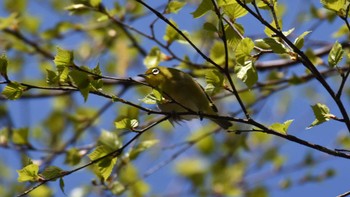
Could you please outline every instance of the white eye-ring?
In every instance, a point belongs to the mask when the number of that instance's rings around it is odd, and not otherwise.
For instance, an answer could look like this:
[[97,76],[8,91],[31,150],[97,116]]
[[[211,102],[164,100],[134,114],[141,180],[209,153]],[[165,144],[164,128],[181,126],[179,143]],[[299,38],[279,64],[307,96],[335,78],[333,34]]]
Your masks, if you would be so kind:
[[152,74],[155,75],[159,74],[159,69],[158,68],[154,68],[153,70],[152,68]]

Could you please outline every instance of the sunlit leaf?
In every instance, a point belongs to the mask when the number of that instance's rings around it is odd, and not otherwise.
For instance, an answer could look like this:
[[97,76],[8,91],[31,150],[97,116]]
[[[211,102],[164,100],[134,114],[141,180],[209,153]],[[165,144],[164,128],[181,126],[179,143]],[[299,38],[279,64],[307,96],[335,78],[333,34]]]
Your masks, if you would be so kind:
[[130,159],[136,159],[138,155],[146,150],[159,143],[159,140],[145,140],[147,141],[143,141],[140,143],[135,147],[131,150],[129,155]]
[[95,165],[97,168],[100,176],[104,178],[105,181],[110,175],[117,161],[117,158],[115,157],[107,157],[103,159],[101,159],[100,158],[104,157],[105,156],[111,152],[110,149],[103,145],[98,145],[95,150],[88,155],[91,161],[97,160],[100,159]]
[[120,120],[115,122],[115,127],[118,129],[133,129],[137,127],[138,127],[138,121],[135,119],[123,118],[125,119]]
[[14,129],[12,136],[12,140],[14,144],[21,145],[28,145],[29,143],[28,139],[29,135],[29,129],[27,128],[17,128],[19,129]]
[[20,170],[17,170],[18,176],[17,180],[18,182],[33,181],[38,181],[40,178],[39,174],[38,176],[39,166],[35,164],[31,164],[26,166]]
[[194,18],[198,18],[203,16],[204,15],[213,8],[213,4],[212,4],[211,0],[202,0],[202,1],[194,12],[190,13],[192,14]]
[[270,124],[270,128],[278,132],[283,134],[287,134],[288,129],[290,125],[293,121],[294,120],[288,120],[283,123],[273,123],[271,126]]
[[68,50],[65,50],[59,47],[57,47],[57,53],[55,57],[54,62],[57,67],[61,67],[59,66],[66,67],[71,66],[75,63],[73,63],[74,57],[73,52]]
[[237,71],[238,69],[237,76],[240,79],[250,88],[258,81],[258,74],[256,69],[252,61],[247,61],[243,64],[245,65],[237,65]]
[[295,39],[294,44],[297,48],[301,49],[303,47],[304,43],[304,37],[310,33],[312,32],[310,31],[306,31],[304,32],[299,36]]
[[78,88],[80,92],[84,98],[84,101],[87,101],[90,89],[90,78],[87,73],[77,70],[72,70],[69,74],[69,75],[74,83]]
[[[180,36],[178,33],[172,26],[168,25],[166,27],[166,31],[164,36],[163,37],[164,40],[167,41],[168,46],[169,45],[176,40],[177,40],[181,37]],[[173,25],[177,27],[177,23],[176,25],[175,21],[171,20],[170,21]]]
[[270,46],[270,47],[273,51],[274,52],[278,54],[283,54],[288,52],[288,50],[285,46],[285,45],[272,38],[267,38],[263,39],[266,44]]
[[328,62],[329,64],[332,68],[338,65],[338,64],[343,58],[344,51],[341,44],[337,42],[335,42],[328,56]]
[[57,179],[58,177],[63,175],[65,172],[65,171],[58,167],[54,166],[49,166],[47,167],[40,173],[42,177],[46,179],[47,180],[52,179],[53,181]]
[[3,88],[2,95],[4,95],[7,99],[14,100],[15,100],[21,97],[23,93],[26,89],[26,87],[21,85],[20,83],[16,82],[12,82],[8,83],[4,89]]
[[336,11],[336,12],[340,10],[345,5],[346,1],[347,0],[320,0],[321,4],[323,4],[323,6],[327,9],[334,11]]
[[311,106],[315,117],[316,119],[312,122],[310,126],[307,127],[307,129],[309,129],[313,127],[322,123],[330,120],[330,118],[334,117],[334,115],[330,113],[330,110],[326,105],[319,103],[316,104]]
[[159,48],[157,47],[153,47],[149,53],[145,58],[143,61],[143,63],[147,66],[145,67],[149,68],[153,67],[158,66],[161,61],[162,60],[163,60],[162,56],[163,56]]
[[0,30],[11,27],[11,26],[16,24],[17,22],[18,24],[18,18],[17,20],[18,14],[18,13],[13,12],[10,16],[2,18],[1,16],[0,21]]
[[207,70],[205,77],[207,85],[206,84],[205,90],[208,95],[212,95],[216,93],[217,93],[222,90],[224,83],[224,75],[220,72],[217,70],[209,70],[208,72]]
[[183,7],[184,6],[186,5],[186,2],[182,2],[174,0],[175,1],[171,1],[167,6],[166,13],[178,13]]
[[7,76],[7,72],[8,60],[6,54],[2,54],[0,57],[0,75],[4,77],[5,79],[9,78]]
[[246,37],[247,38],[242,39],[239,43],[237,47],[235,52],[236,58],[237,61],[242,64],[249,59],[250,59],[252,50],[254,49],[254,43],[250,38]]

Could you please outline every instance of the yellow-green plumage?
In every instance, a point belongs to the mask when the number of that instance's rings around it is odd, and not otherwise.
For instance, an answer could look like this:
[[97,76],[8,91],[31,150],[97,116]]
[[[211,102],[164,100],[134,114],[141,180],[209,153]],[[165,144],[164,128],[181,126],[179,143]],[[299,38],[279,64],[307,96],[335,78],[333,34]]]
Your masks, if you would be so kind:
[[[144,77],[147,83],[159,91],[167,101],[163,102],[159,102],[158,105],[161,111],[166,112],[185,112],[189,111],[189,109],[195,112],[207,114],[216,115],[217,111],[215,106],[212,102],[210,98],[205,92],[198,82],[193,79],[190,75],[177,69],[159,66],[152,68],[148,69],[144,74],[139,76]],[[213,119],[217,124],[226,129],[231,126],[231,122],[224,120]],[[188,120],[194,118],[194,116],[182,116],[179,118]]]

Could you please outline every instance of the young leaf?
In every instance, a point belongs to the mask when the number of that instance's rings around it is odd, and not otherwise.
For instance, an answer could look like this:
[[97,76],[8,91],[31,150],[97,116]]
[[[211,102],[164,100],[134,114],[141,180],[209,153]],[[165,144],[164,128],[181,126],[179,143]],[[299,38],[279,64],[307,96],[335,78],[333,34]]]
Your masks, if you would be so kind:
[[73,166],[79,164],[81,159],[81,154],[79,153],[79,149],[75,148],[72,148],[67,151],[65,160],[65,164],[68,164]]
[[299,36],[295,39],[294,44],[298,49],[301,49],[303,47],[304,43],[304,37],[310,33],[312,32],[310,31],[306,31],[304,32]]
[[[100,176],[104,178],[105,181],[110,175],[113,169],[113,168],[117,161],[117,159],[116,157],[112,158],[111,157],[107,157],[95,163],[95,165],[97,168]],[[96,148],[93,152],[88,155],[90,159],[91,160],[93,161],[105,156],[111,152],[110,148],[107,147],[103,145],[100,145],[96,147]]]
[[190,159],[185,159],[176,163],[175,170],[181,175],[185,177],[190,177],[197,176],[201,174],[206,172],[206,166],[204,165],[205,163],[204,161],[198,158],[192,158]]
[[117,134],[113,132],[105,131],[107,130],[102,130],[102,132],[98,140],[98,145],[102,145],[106,147],[111,151],[115,150],[121,147],[121,143]]
[[[166,31],[164,36],[163,39],[168,42],[166,43],[169,45],[176,40],[178,40],[180,36],[179,35],[178,33],[172,26],[168,25],[166,27]],[[175,21],[171,20],[170,21],[173,25],[177,27],[177,23],[176,25]]]
[[54,166],[49,166],[42,171],[44,172],[41,172],[41,176],[47,180],[52,179],[53,181],[57,179],[57,178],[65,173],[66,172],[58,167]]
[[64,188],[65,184],[63,179],[62,176],[59,180],[59,185],[62,192],[64,194],[67,196],[65,193]]
[[[267,27],[266,26],[264,31],[267,36],[271,38],[274,37],[275,33],[269,28]],[[269,24],[276,29],[276,22],[274,20]],[[278,20],[278,24],[281,29],[282,29],[282,20]]]
[[186,6],[186,2],[182,2],[174,0],[175,1],[171,1],[167,6],[166,11],[167,14],[171,13],[175,13],[175,14],[179,12],[177,11],[180,11],[185,4]]
[[333,68],[341,61],[343,57],[344,51],[341,44],[336,41],[333,46],[328,56],[328,61],[329,65]]
[[270,47],[273,51],[274,52],[278,54],[283,54],[288,52],[288,49],[284,46],[285,45],[272,38],[266,38],[264,39],[263,39],[266,44],[270,46]]
[[35,164],[31,164],[26,166],[20,170],[17,170],[18,176],[17,180],[18,182],[33,181],[38,181],[40,178],[39,174],[38,176],[39,166]]
[[0,75],[4,77],[4,79],[8,80],[7,71],[8,62],[6,54],[2,54],[0,57]]
[[[238,44],[241,40],[242,39],[240,35],[244,35],[244,27],[241,25],[235,22],[233,25],[234,25],[235,30],[230,26],[228,25],[225,26],[225,33],[227,38],[226,38],[229,45],[230,46],[234,48],[236,48]],[[236,32],[237,29],[238,32]]]
[[57,47],[57,53],[55,57],[54,62],[57,67],[66,67],[71,66],[75,63],[73,63],[74,57],[73,52],[68,50],[65,50],[61,48]]
[[238,45],[235,52],[236,58],[237,61],[242,64],[246,61],[251,57],[251,54],[250,54],[254,48],[254,42],[249,38],[245,38],[241,40]]
[[140,143],[135,147],[131,150],[129,155],[130,159],[134,159],[137,158],[138,155],[146,150],[150,148],[160,142],[158,141],[160,140],[145,140],[147,141],[143,141]]
[[15,100],[21,97],[23,93],[26,89],[26,88],[27,87],[23,86],[17,82],[11,82],[7,84],[7,85],[4,89],[2,93],[6,98],[11,100]]
[[158,66],[162,59],[162,54],[159,48],[157,47],[153,47],[149,53],[145,58],[143,62],[146,66],[148,68],[149,68],[153,67]]
[[346,0],[321,0],[320,2],[322,3],[325,8],[330,10],[338,12],[345,4],[346,2]]
[[115,127],[118,129],[132,129],[132,130],[136,128],[138,125],[138,121],[135,119],[125,118],[121,120],[115,122]]
[[84,101],[87,101],[89,93],[90,87],[90,79],[87,73],[77,70],[72,70],[69,74],[69,75],[74,83],[78,88],[80,92],[84,98]]
[[29,133],[29,129],[27,128],[21,128],[17,129],[14,129],[12,136],[12,140],[14,144],[21,145],[28,145],[29,143],[28,139]]
[[232,21],[244,16],[249,12],[241,6],[235,1],[220,1],[222,2],[226,2],[222,5],[218,4],[223,8],[225,14],[227,14]]
[[293,121],[294,120],[288,120],[283,123],[272,123],[274,124],[270,125],[270,128],[278,132],[286,135],[289,127],[290,125]]
[[250,88],[257,82],[258,78],[258,74],[256,69],[252,61],[246,61],[244,65],[237,65],[238,72],[237,73],[237,77],[240,79]]
[[51,71],[53,70],[46,69],[47,72],[46,81],[49,85],[54,85],[58,83],[59,81],[59,76],[55,73],[57,72]]
[[205,88],[205,90],[208,95],[212,95],[218,92],[223,89],[222,88],[224,83],[224,77],[222,73],[221,73],[217,70],[211,70],[207,72],[206,73],[205,77],[207,85]]
[[0,17],[0,30],[2,30],[6,28],[10,27],[15,24],[18,23],[18,18],[17,20],[19,13],[13,12],[11,15],[5,18]]
[[203,16],[204,15],[209,11],[212,10],[213,6],[212,2],[210,1],[212,0],[202,0],[202,1],[194,12],[190,13],[192,14],[194,18],[198,18]]
[[315,117],[316,119],[312,122],[310,126],[307,127],[307,129],[309,129],[313,127],[322,123],[331,120],[329,119],[335,115],[331,114],[330,113],[330,109],[325,105],[320,103],[314,104],[316,105],[311,106]]

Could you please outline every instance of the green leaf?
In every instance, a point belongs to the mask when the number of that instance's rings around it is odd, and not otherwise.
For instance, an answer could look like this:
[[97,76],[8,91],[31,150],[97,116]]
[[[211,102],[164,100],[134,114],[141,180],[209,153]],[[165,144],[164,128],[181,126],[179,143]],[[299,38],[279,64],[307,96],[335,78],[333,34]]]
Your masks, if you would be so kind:
[[12,26],[17,23],[18,23],[18,13],[12,13],[11,15],[5,18],[2,18],[1,16],[0,21],[0,30],[2,30],[6,28],[8,28]]
[[91,6],[96,7],[100,5],[102,0],[89,0]]
[[153,47],[149,53],[145,58],[143,62],[146,66],[148,68],[149,68],[153,67],[158,66],[162,59],[162,54],[159,48],[157,47]]
[[274,123],[271,125],[270,126],[271,129],[276,131],[278,132],[286,135],[289,127],[290,125],[293,121],[294,120],[288,120],[283,123]]
[[62,192],[64,194],[67,196],[65,193],[64,189],[65,185],[63,178],[61,177],[59,180],[59,185]]
[[332,114],[330,114],[330,109],[325,105],[320,103],[314,104],[316,105],[311,106],[315,117],[316,119],[312,122],[310,126],[307,127],[307,129],[309,129],[313,127],[322,123],[331,120],[329,119],[335,116]]
[[79,164],[81,160],[81,156],[80,152],[79,154],[80,150],[76,148],[73,148],[69,149],[66,153],[65,164],[68,164],[73,166]]
[[74,56],[72,51],[61,49],[63,48],[57,47],[57,53],[54,59],[54,62],[57,67],[68,67],[74,65],[73,60],[74,60]]
[[106,147],[111,151],[119,149],[121,146],[121,142],[119,138],[117,133],[113,132],[105,131],[107,130],[102,130],[101,134],[98,140],[98,145],[102,145]]
[[2,54],[0,57],[0,75],[4,77],[7,81],[8,79],[7,72],[8,60],[6,54]]
[[[109,177],[117,161],[117,158],[115,157],[107,157],[103,159],[102,159],[96,163],[95,164],[95,165],[97,168],[100,176],[105,180]],[[96,147],[96,148],[93,152],[88,155],[91,161],[93,161],[103,157],[110,153],[111,153],[110,148],[107,147],[103,145],[100,145]]]
[[240,35],[244,35],[244,27],[241,25],[235,22],[233,25],[235,29],[228,25],[225,26],[225,32],[227,39],[226,37],[229,46],[233,47],[231,48],[236,48],[239,43],[242,39]]
[[333,46],[328,56],[328,61],[329,65],[333,68],[341,61],[343,57],[344,51],[341,44],[336,41]]
[[301,49],[303,47],[304,43],[304,37],[310,33],[312,32],[310,31],[306,31],[304,32],[299,36],[295,39],[294,44],[298,49]]
[[222,2],[226,2],[222,5],[218,4],[223,8],[225,14],[233,21],[241,17],[245,16],[248,12],[248,11],[241,6],[235,1],[220,1]]
[[246,37],[247,38],[242,39],[239,43],[237,47],[235,52],[236,58],[237,61],[241,64],[242,64],[249,59],[250,59],[252,50],[254,49],[254,43],[251,39]]
[[238,72],[237,73],[237,77],[243,81],[248,87],[249,88],[251,88],[258,80],[258,74],[256,69],[252,61],[246,61],[244,65],[243,66],[239,64],[237,67]]
[[178,11],[180,11],[185,4],[186,6],[186,2],[182,2],[174,0],[175,1],[171,1],[167,6],[166,11],[167,14],[172,13],[178,13]]
[[53,70],[46,69],[47,72],[46,81],[49,85],[54,85],[58,84],[59,81],[59,77],[56,72],[52,71]]
[[78,88],[83,97],[85,102],[87,101],[90,89],[90,78],[88,74],[84,72],[77,70],[72,70],[69,74],[69,75],[74,83]]
[[205,90],[208,95],[212,95],[216,93],[217,93],[222,90],[224,83],[224,75],[220,72],[217,70],[210,70],[205,73],[205,77],[207,85],[206,84]]
[[194,18],[198,18],[203,16],[204,15],[209,11],[213,9],[213,5],[211,1],[212,0],[203,0],[199,5],[195,11],[190,14],[192,14]]
[[198,158],[191,158],[187,159],[184,159],[176,163],[175,170],[181,175],[185,177],[188,177],[197,176],[206,172],[207,168],[204,161]]
[[147,141],[143,141],[140,143],[130,151],[129,157],[133,160],[137,158],[139,154],[150,148],[155,145],[159,143],[159,140],[145,140]]
[[345,4],[346,2],[346,0],[320,0],[320,1],[326,9],[327,9],[338,12]]
[[19,129],[14,129],[12,136],[12,140],[14,144],[21,145],[28,145],[29,143],[28,139],[29,133],[29,129],[27,128],[17,128]]
[[2,93],[6,98],[11,100],[15,100],[21,97],[23,93],[26,89],[26,87],[21,85],[20,83],[16,82],[11,82],[7,84]]
[[274,52],[278,54],[284,54],[288,52],[288,50],[285,46],[285,45],[272,38],[267,38],[263,39],[266,44],[270,46],[270,47],[273,51]]
[[[267,36],[271,38],[275,36],[275,33],[269,28],[267,27],[266,26],[264,31]],[[274,20],[269,24],[276,29],[276,24]],[[283,29],[282,26],[282,20],[278,20],[279,27],[282,29]]]
[[48,167],[44,169],[41,173],[41,175],[44,179],[49,180],[55,181],[58,177],[62,176],[62,175],[66,172],[58,167],[54,166],[48,166]]
[[[180,35],[178,33],[172,26],[168,25],[166,27],[166,31],[164,36],[163,37],[164,40],[167,41],[168,46],[169,45],[180,38]],[[176,21],[170,20],[170,21],[175,27],[179,27],[178,26],[175,22]]]
[[132,130],[136,128],[137,126],[138,128],[138,121],[135,119],[125,118],[121,120],[115,122],[115,127],[118,129],[130,129]]
[[225,61],[225,55],[224,46],[222,42],[216,41],[212,46],[210,50],[210,55],[209,53],[210,58],[218,64],[220,65],[224,63]]
[[17,180],[18,182],[33,181],[38,181],[40,178],[39,174],[38,176],[39,166],[35,164],[31,164],[26,166],[20,170],[17,170],[18,176]]
[[217,27],[213,24],[209,22],[205,22],[203,25],[203,29],[204,29],[211,32],[218,32]]
[[286,35],[286,37],[290,35],[295,29],[296,28],[292,28],[292,29],[285,31],[282,32],[285,37]]

